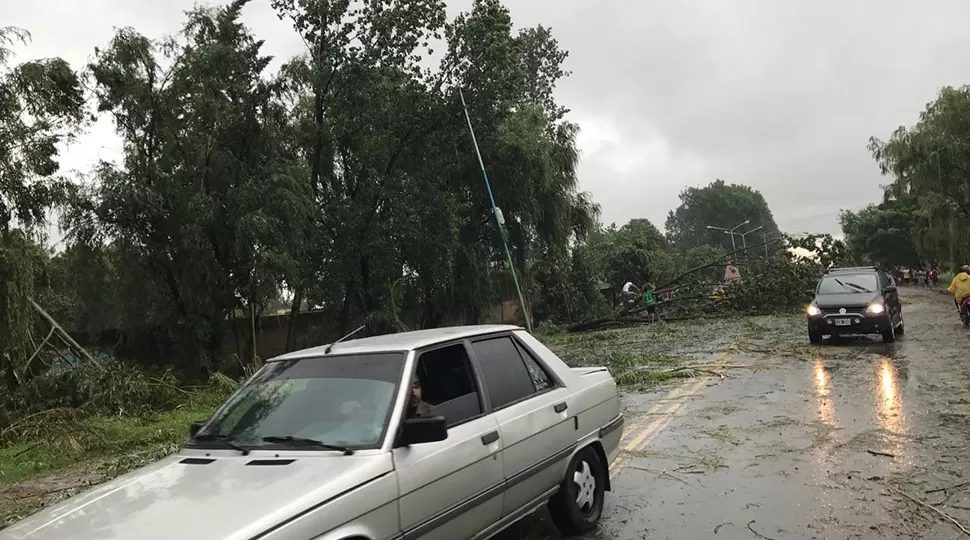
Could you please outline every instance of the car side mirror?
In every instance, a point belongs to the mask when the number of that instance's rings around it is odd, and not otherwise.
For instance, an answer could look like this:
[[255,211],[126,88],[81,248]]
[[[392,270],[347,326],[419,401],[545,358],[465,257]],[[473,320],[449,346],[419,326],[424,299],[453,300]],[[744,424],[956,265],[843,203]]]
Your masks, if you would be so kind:
[[813,298],[815,298],[816,294],[814,290],[809,290],[805,291],[805,293],[808,297]]
[[889,293],[897,292],[897,290],[898,290],[896,286],[890,285],[891,286],[886,286],[883,290],[883,292],[888,294]]
[[190,424],[189,433],[191,437],[195,437],[205,423],[205,421],[195,421]]
[[401,432],[398,438],[396,446],[400,447],[446,440],[448,436],[445,417],[441,416],[426,418],[414,418],[405,420],[403,424]]

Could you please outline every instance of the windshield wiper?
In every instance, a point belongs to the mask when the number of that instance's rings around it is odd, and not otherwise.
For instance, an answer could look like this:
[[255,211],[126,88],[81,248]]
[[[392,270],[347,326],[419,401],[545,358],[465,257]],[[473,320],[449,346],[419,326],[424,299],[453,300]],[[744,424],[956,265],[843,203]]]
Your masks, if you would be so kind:
[[221,443],[230,448],[239,451],[244,456],[249,455],[250,449],[241,446],[235,442],[234,438],[228,435],[218,434],[198,434],[192,438],[193,441],[204,442],[212,441]]
[[847,286],[852,287],[862,292],[869,293],[873,292],[866,288],[852,282],[845,282],[844,285],[849,285]]
[[327,444],[314,439],[289,436],[269,436],[261,438],[265,442],[290,446],[311,446],[329,450],[339,451],[344,453],[344,455],[352,455],[355,450],[340,446]]

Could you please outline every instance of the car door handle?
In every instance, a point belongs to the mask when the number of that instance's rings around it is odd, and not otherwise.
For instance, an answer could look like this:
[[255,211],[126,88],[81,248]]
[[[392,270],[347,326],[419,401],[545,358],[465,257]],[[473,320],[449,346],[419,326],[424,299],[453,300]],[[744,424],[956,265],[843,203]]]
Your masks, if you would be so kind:
[[498,440],[499,439],[499,435],[498,431],[492,431],[482,436],[481,439],[483,445],[488,445]]
[[559,403],[554,406],[554,410],[556,413],[560,413],[566,410],[568,406],[566,402],[562,402],[560,403]]

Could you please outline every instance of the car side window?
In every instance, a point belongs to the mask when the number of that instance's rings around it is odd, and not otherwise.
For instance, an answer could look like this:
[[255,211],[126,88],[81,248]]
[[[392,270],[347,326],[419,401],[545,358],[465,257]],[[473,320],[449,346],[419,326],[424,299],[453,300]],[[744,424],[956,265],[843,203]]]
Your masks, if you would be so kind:
[[541,392],[552,388],[556,386],[556,382],[546,370],[532,355],[528,350],[516,341],[515,346],[522,358],[525,364],[531,378],[536,391]]
[[427,416],[445,416],[447,426],[452,427],[482,415],[483,411],[481,395],[465,346],[461,343],[425,352],[417,358],[417,368],[415,373],[417,392],[412,387],[412,400],[417,394],[430,408]]
[[497,409],[530,396],[536,393],[536,388],[529,372],[511,337],[505,336],[472,342],[472,346],[480,366],[487,391],[490,397],[493,408]]

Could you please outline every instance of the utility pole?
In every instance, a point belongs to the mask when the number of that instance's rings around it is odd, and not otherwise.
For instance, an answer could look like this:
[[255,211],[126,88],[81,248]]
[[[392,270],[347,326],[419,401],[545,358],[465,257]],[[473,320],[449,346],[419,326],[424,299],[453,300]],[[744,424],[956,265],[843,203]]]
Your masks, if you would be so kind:
[[503,226],[503,219],[500,211],[496,204],[477,141],[470,118],[467,106],[460,85],[458,88],[459,94],[463,107],[465,116],[475,151],[479,162],[482,175],[485,183],[495,219],[507,259],[508,266],[511,272],[519,300],[527,331],[532,334],[532,326],[531,319],[517,276],[513,260],[506,238]]

